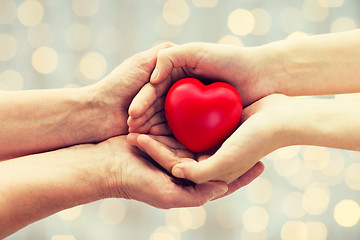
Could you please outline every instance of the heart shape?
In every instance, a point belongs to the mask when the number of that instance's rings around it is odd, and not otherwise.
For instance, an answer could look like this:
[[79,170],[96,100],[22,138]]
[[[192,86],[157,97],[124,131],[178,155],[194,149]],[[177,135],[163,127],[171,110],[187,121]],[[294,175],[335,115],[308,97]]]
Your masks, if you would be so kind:
[[172,85],[167,94],[165,101],[165,114],[167,122],[175,138],[190,151],[197,153],[207,151],[219,145],[230,136],[237,127],[240,121],[242,110],[242,101],[239,93],[232,85],[222,82],[216,82],[209,85],[205,85],[195,78],[184,78]]

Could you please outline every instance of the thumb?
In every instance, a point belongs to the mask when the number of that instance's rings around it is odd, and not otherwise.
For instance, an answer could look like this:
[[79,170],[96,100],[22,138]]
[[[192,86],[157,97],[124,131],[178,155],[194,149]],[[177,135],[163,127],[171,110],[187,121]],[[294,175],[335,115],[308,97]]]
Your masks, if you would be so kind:
[[180,178],[184,178],[192,181],[196,183],[204,183],[214,179],[218,178],[217,173],[221,173],[222,171],[218,168],[218,163],[210,158],[199,162],[195,161],[191,161],[183,162],[177,164],[173,166],[172,171],[173,176]]

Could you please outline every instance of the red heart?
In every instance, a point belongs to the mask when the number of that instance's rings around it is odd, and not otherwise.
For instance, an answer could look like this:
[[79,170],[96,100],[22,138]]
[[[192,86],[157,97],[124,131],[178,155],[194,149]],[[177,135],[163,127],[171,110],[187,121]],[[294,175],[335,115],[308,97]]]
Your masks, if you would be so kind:
[[209,85],[205,85],[195,78],[185,78],[176,82],[168,91],[165,102],[165,114],[169,126],[176,139],[188,149],[193,152],[203,152],[211,149],[217,146],[230,136],[237,127],[241,118],[242,108],[242,101],[240,95],[236,89],[229,84],[221,82],[216,82]]

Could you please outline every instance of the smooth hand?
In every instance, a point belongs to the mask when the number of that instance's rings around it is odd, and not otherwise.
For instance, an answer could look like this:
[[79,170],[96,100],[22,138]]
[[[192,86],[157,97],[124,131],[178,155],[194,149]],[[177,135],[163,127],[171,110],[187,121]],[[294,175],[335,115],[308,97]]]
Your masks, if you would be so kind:
[[263,98],[244,109],[242,118],[242,122],[238,129],[231,135],[213,155],[207,157],[203,157],[201,161],[182,161],[172,166],[171,171],[174,176],[181,178],[185,178],[197,183],[219,180],[229,183],[239,178],[239,176],[244,176],[255,167],[259,160],[275,150],[284,147],[294,145],[309,145],[336,148],[359,151],[360,132],[356,130],[360,128],[360,106],[359,102],[352,99],[330,99],[308,98],[297,98],[274,94]]
[[150,108],[153,104],[158,105],[162,104],[164,96],[171,85],[176,81],[185,77],[193,77],[202,79],[210,82],[217,81],[224,81],[234,86],[239,92],[243,100],[245,106],[273,92],[272,82],[266,82],[258,78],[259,72],[261,67],[259,63],[260,56],[261,51],[257,48],[244,48],[227,45],[202,43],[191,43],[164,49],[159,51],[155,69],[151,76],[150,83],[143,87],[139,94],[134,99],[129,109],[130,119],[137,119],[136,121],[130,120],[129,124],[131,128],[135,128],[139,126],[151,117],[154,113]]
[[215,153],[206,157],[201,161],[184,161],[173,166],[172,169],[172,174],[177,177],[185,178],[198,183],[210,181],[219,180],[229,183],[246,175],[248,171],[252,171],[263,157],[275,150],[288,144],[287,139],[287,132],[283,131],[282,126],[286,126],[286,111],[288,109],[288,97],[281,95],[270,95],[256,102],[244,109],[240,126],[221,146]]
[[[202,183],[210,181],[223,181],[229,184],[229,189],[236,189],[231,186],[243,186],[249,183],[262,173],[264,167],[260,160],[267,155],[278,148],[288,145],[289,131],[283,131],[283,127],[289,125],[288,122],[292,119],[287,116],[294,116],[289,114],[291,107],[292,98],[281,95],[270,95],[252,104],[244,109],[240,126],[221,146],[215,153],[208,153],[193,157],[184,156],[184,147],[171,136],[166,137],[166,131],[161,131],[156,125],[150,128],[150,130],[156,128],[160,136],[153,136],[146,134],[132,133],[127,137],[131,143],[146,152],[155,160],[168,171],[178,178],[185,178],[197,183]],[[162,125],[166,126],[166,121]]]
[[[178,142],[174,138],[170,137],[150,135],[144,134],[132,133],[127,136],[130,143],[148,154],[160,164],[167,172],[171,172],[174,166],[185,167],[186,175],[190,175],[197,171],[197,165],[207,161],[208,155],[195,155],[187,150]],[[262,162],[257,162],[250,170],[227,185],[228,189],[225,193],[216,197],[216,198],[220,198],[230,194],[242,187],[248,184],[260,175],[264,170],[264,166]],[[221,178],[217,179],[211,177],[207,183],[214,182],[223,182]],[[179,178],[187,178],[195,182],[199,180],[195,178],[182,175]],[[216,173],[208,173],[211,175]],[[202,171],[201,167],[199,170]]]

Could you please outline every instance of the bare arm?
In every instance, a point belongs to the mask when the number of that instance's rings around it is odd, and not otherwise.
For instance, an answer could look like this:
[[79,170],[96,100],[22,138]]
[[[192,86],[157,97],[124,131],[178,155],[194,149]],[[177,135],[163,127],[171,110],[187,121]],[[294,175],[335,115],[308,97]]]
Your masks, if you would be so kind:
[[[96,146],[90,145],[82,146],[18,158],[0,162],[0,239],[13,233],[31,223],[46,217],[61,210],[100,199],[103,189],[98,188],[100,183],[104,181],[99,171],[100,164],[104,157],[102,154],[95,151]],[[99,162],[94,161],[97,157]]]
[[114,136],[128,133],[128,128],[126,123],[128,106],[135,95],[148,80],[156,62],[156,57],[159,50],[171,46],[165,43],[131,57],[125,61],[99,82],[93,85],[76,89],[33,90],[9,92],[0,91],[0,160],[8,159],[30,154],[46,151],[81,143],[89,143],[98,142]]
[[50,152],[27,156],[0,162],[0,239],[13,233],[31,223],[46,217],[61,210],[105,198],[115,197],[138,200],[159,208],[182,207],[199,206],[216,197],[223,195],[228,189],[227,185],[222,182],[185,186],[176,184],[173,178],[155,165],[139,150],[128,143],[125,136],[119,136],[98,144],[88,144],[75,146]]
[[[131,119],[144,118],[136,122],[145,122],[150,117],[146,112],[163,96],[174,82],[184,77],[194,77],[224,81],[233,85],[239,92],[246,107],[261,98],[271,94],[278,93],[293,96],[334,94],[356,92],[360,92],[360,29],[348,32],[311,36],[293,40],[283,40],[256,47],[246,48],[227,45],[203,43],[191,43],[177,46],[159,51],[156,66],[148,86],[143,88],[134,99],[130,107],[129,112]],[[139,126],[131,120],[128,125],[134,130]]]
[[270,82],[274,84],[273,88],[275,92],[293,96],[308,95],[338,94],[343,93],[360,92],[360,30],[354,30],[354,31],[305,37],[300,39],[292,40],[283,40],[265,45],[256,49],[258,60],[258,81],[265,83]]
[[0,92],[0,153],[0,159],[6,159],[33,153],[54,149],[79,143],[100,141],[106,137],[106,126],[108,126],[106,113],[95,100],[93,94],[85,88],[77,89],[37,90],[20,91],[16,92]]

